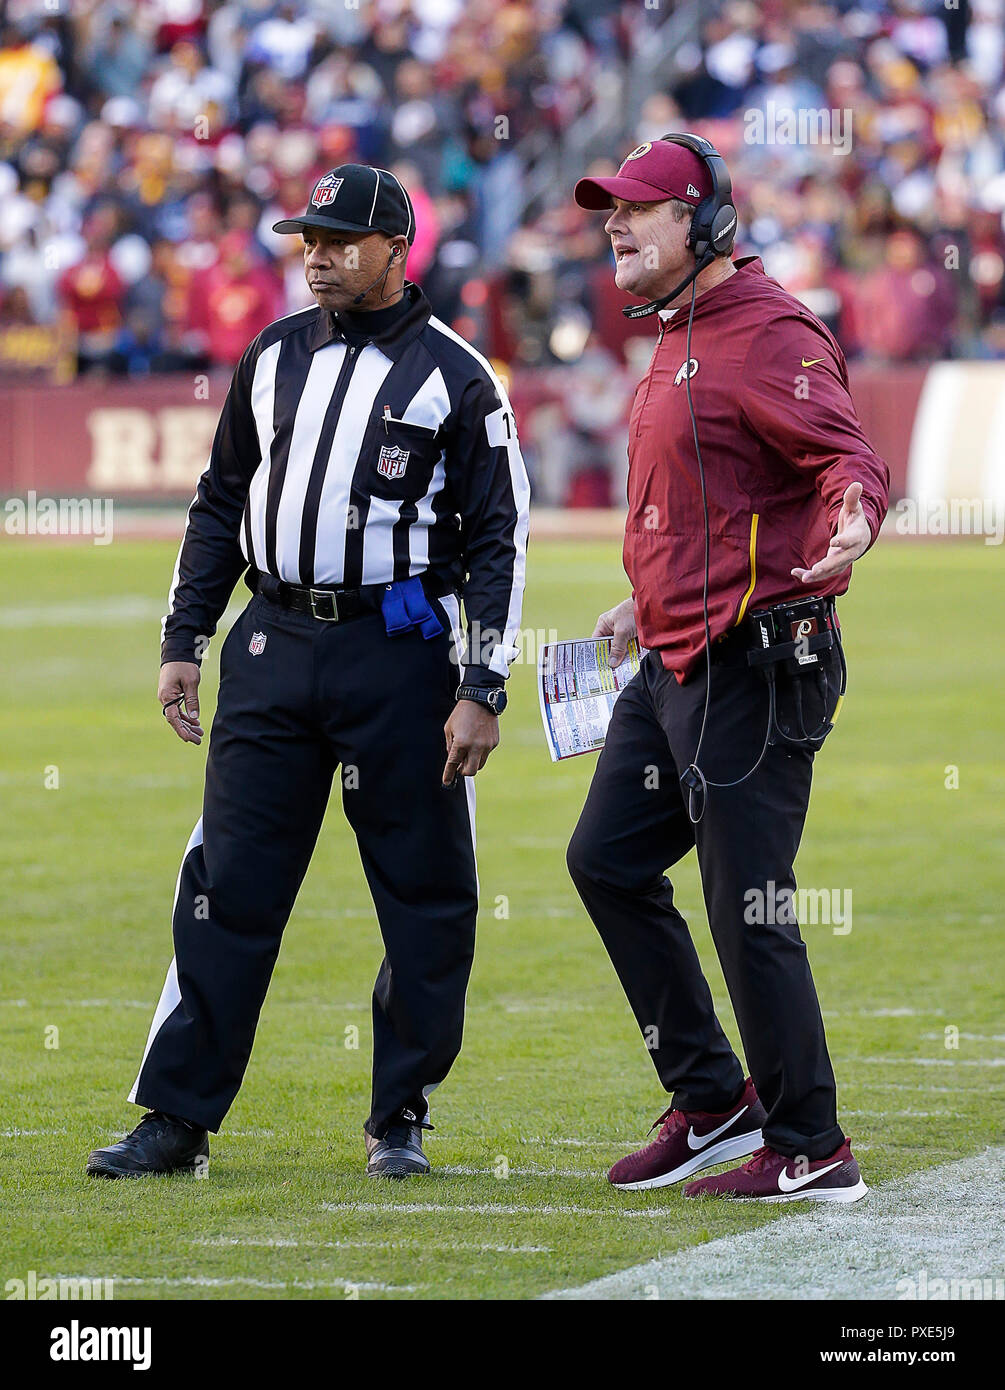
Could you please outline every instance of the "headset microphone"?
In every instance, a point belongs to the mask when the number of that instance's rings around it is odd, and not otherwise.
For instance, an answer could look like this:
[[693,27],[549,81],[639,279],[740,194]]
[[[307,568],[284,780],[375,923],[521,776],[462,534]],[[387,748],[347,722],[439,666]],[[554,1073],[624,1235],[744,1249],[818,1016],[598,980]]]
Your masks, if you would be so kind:
[[395,258],[399,253],[399,247],[392,247],[390,253],[387,264],[383,272],[377,276],[373,282],[369,285],[352,300],[353,306],[357,305],[363,301],[371,291],[382,279],[386,279],[392,264]]
[[714,262],[716,253],[710,250],[703,258],[697,261],[692,272],[673,289],[667,294],[644,305],[622,308],[623,315],[627,318],[636,319],[645,317],[664,308],[680,294],[685,289],[694,282],[700,273]]

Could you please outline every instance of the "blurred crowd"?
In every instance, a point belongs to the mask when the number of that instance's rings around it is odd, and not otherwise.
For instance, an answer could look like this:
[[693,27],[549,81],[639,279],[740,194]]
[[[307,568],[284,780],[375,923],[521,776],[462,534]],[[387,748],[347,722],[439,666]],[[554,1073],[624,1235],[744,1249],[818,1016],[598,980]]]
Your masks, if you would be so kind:
[[558,133],[588,105],[597,64],[623,59],[625,44],[620,0],[302,0],[120,0],[9,0],[0,41],[0,315],[7,324],[69,321],[78,333],[79,369],[141,374],[205,363],[231,364],[263,323],[309,302],[297,238],[272,234],[273,221],[304,208],[313,181],[328,168],[353,159],[393,168],[412,193],[418,227],[408,273],[426,288],[440,313],[475,336],[484,333],[485,278],[502,269],[521,217],[521,142],[527,134]]
[[[392,168],[412,192],[418,228],[408,267],[439,315],[506,365],[545,374],[573,366],[594,385],[556,421],[574,452],[606,451],[644,348],[620,313],[602,217],[576,208],[570,190],[579,173],[613,170],[631,147],[673,129],[695,129],[716,142],[730,166],[741,219],[737,253],[762,255],[766,268],[832,326],[850,357],[895,364],[951,356],[1005,357],[1005,177],[1004,0],[862,0],[677,3],[666,0],[297,0],[8,0],[0,43],[0,324],[60,325],[73,335],[78,370],[134,376],[232,363],[263,324],[308,303],[298,239],[272,234],[273,221],[303,209],[313,180],[333,165],[354,159]],[[590,142],[575,138],[594,117],[605,74],[622,74],[621,117]],[[809,110],[826,113],[829,126],[809,139],[788,139],[781,114]],[[628,80],[647,50],[671,32],[679,36],[639,93]],[[565,150],[583,150],[580,167],[569,167]]]

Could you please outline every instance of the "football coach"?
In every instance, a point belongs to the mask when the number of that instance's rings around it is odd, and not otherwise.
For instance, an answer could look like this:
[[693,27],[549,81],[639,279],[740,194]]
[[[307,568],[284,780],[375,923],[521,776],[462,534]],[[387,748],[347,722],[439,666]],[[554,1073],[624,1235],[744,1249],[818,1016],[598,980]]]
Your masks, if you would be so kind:
[[415,229],[412,201],[398,179],[383,169],[347,163],[318,180],[304,216],[276,223],[276,232],[302,235],[306,279],[317,303],[272,323],[249,345],[238,364],[186,525],[164,621],[158,696],[168,723],[182,742],[201,742],[198,695],[201,658],[241,573],[253,595],[221,647],[219,699],[210,737],[203,808],[182,860],[173,907],[174,954],[130,1099],[149,1111],[126,1139],[89,1155],[92,1176],[138,1176],[200,1166],[241,1084],[282,935],[313,852],[336,772],[379,920],[385,953],[374,988],[372,1107],[364,1125],[369,1174],[401,1178],[430,1169],[422,1145],[430,1091],[446,1076],[461,1046],[465,996],[473,955],[477,899],[473,778],[498,742],[508,664],[515,657],[523,591],[529,491],[508,394],[486,361],[438,318],[404,269]]
[[[807,810],[813,759],[833,723],[846,680],[834,598],[847,590],[851,567],[874,542],[888,506],[889,472],[863,435],[849,393],[845,360],[830,331],[765,272],[759,258],[730,259],[736,223],[728,171],[719,153],[699,136],[671,135],[632,150],[614,177],[580,179],[574,194],[581,207],[606,210],[619,289],[647,302],[623,311],[634,317],[659,316],[658,339],[630,413],[628,499],[624,560],[633,595],[599,617],[594,636],[611,636],[614,665],[634,632],[649,655],[618,700],[568,858],[571,875],[612,959],[670,1101],[654,1141],[614,1165],[609,1180],[622,1189],[659,1188],[730,1160],[753,1157],[728,1172],[690,1182],[685,1196],[712,1194],[759,1200],[856,1200],[868,1191],[837,1118],[835,1083],[815,989],[796,918],[793,866]],[[664,874],[695,845],[706,909],[750,1072],[745,1072],[718,1021],[691,937]]]

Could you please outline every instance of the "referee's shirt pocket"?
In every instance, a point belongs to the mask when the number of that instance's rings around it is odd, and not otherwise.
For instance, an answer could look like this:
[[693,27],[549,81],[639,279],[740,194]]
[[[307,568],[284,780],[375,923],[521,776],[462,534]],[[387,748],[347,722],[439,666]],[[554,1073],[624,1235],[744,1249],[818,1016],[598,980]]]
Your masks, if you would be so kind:
[[366,473],[371,496],[394,501],[417,501],[427,493],[441,449],[437,430],[402,421],[381,419]]

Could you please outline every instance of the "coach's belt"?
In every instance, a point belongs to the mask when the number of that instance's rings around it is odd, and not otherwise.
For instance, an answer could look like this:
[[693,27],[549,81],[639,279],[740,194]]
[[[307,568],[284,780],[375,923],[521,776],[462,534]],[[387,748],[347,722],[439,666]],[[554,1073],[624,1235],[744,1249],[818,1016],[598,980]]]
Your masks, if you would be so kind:
[[[310,615],[323,622],[342,623],[365,613],[380,611],[388,586],[383,584],[368,585],[356,588],[317,586],[299,586],[262,573],[258,580],[256,592],[286,609]],[[430,595],[441,596],[452,588],[432,574],[421,575],[422,588]]]

